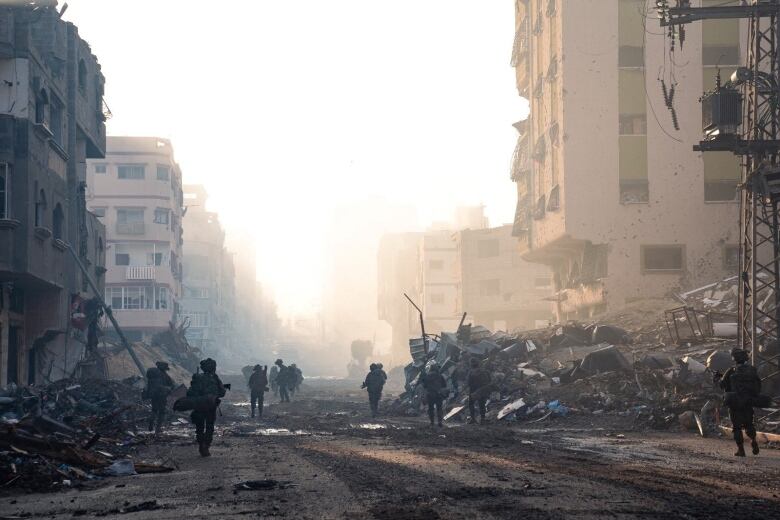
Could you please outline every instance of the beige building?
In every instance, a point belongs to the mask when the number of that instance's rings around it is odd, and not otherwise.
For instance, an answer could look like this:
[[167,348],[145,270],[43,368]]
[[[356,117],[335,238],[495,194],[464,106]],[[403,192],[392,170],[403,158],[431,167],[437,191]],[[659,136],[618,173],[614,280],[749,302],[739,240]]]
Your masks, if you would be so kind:
[[523,261],[516,240],[512,235],[512,224],[501,227],[460,231],[453,236],[457,251],[456,270],[458,279],[457,306],[458,312],[468,312],[468,322],[484,326],[491,330],[511,331],[519,328],[528,330],[547,326],[552,318],[552,306],[550,301],[552,293],[552,282],[550,269],[546,266]]
[[154,333],[167,329],[169,320],[176,320],[181,293],[182,272],[181,253],[183,241],[182,216],[183,200],[181,172],[175,160],[170,140],[153,137],[107,137],[106,160],[89,160],[87,169],[88,183],[87,205],[92,212],[101,218],[107,229],[105,296],[125,334],[132,340],[148,340]]
[[[531,118],[516,125],[520,132],[510,174],[517,185],[518,201],[514,230],[528,260],[552,267],[558,318],[585,318],[637,299],[663,296],[673,291],[709,282],[735,272],[738,247],[737,160],[728,153],[700,155],[691,149],[701,138],[701,91],[712,87],[718,62],[728,75],[741,58],[739,21],[708,21],[687,26],[684,47],[674,49],[673,59],[660,27],[644,28],[645,21],[656,24],[651,5],[643,0],[517,0],[516,5],[516,35],[512,58],[519,94],[530,100]],[[658,79],[662,77],[669,93],[674,85],[673,105],[680,129],[676,131]]]

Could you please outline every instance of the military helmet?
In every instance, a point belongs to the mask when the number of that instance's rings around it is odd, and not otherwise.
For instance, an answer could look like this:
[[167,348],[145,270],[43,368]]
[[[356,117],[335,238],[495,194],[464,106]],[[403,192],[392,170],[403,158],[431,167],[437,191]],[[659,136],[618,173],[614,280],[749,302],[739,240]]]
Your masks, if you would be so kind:
[[280,358],[278,358],[275,362],[276,365],[281,365],[283,364],[283,360]]
[[216,361],[211,358],[207,358],[200,362],[200,367],[203,372],[207,373],[211,373],[216,371],[216,367],[217,365]]
[[376,365],[378,369],[383,369],[383,364],[381,363],[377,363],[377,365]]
[[169,370],[169,366],[167,362],[162,361],[158,361],[157,363],[156,361],[156,367],[160,370],[164,371],[168,371]]
[[746,362],[749,358],[748,352],[741,348],[737,347],[731,350],[731,355],[734,360],[739,363]]
[[261,365],[257,364],[254,367],[254,371],[260,371],[262,369]]
[[375,364],[377,363],[371,363],[369,367],[370,370],[372,371],[379,367]]

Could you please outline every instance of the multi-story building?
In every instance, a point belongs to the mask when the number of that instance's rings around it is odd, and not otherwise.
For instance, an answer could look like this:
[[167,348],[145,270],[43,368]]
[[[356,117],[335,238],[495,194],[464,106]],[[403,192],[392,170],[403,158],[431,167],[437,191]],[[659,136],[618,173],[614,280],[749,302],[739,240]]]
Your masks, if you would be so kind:
[[420,280],[419,284],[422,292],[422,301],[416,303],[422,308],[426,326],[426,331],[430,333],[457,330],[462,316],[458,299],[460,280],[458,269],[458,249],[454,239],[454,232],[449,230],[429,231],[422,234],[419,245],[419,272]]
[[232,257],[227,254],[225,247],[225,233],[217,214],[206,210],[207,193],[204,187],[199,185],[185,185],[184,190],[186,213],[184,218],[185,238],[183,255],[184,277],[184,290],[181,302],[183,317],[189,320],[187,338],[191,345],[199,348],[205,353],[221,359],[223,354],[231,350],[232,337],[230,323],[232,310],[234,289],[234,275],[232,275]]
[[169,322],[177,322],[177,303],[181,295],[182,268],[181,255],[183,240],[182,217],[183,200],[181,172],[174,158],[173,147],[167,139],[152,137],[112,137],[107,138],[107,151],[105,159],[88,161],[88,205],[91,211],[101,218],[107,229],[107,254],[105,288],[105,299],[128,339],[137,341],[148,340],[156,333],[167,329]]
[[92,296],[85,278],[67,248],[71,247],[98,286],[102,285],[104,228],[85,208],[86,159],[103,157],[105,150],[104,80],[99,63],[72,23],[63,22],[55,8],[23,6],[0,8],[0,183],[0,387],[10,382],[25,384],[43,381],[43,370],[51,380],[70,373],[83,350],[83,342],[71,341],[71,305],[79,299]]
[[512,224],[499,227],[473,230],[468,229],[455,233],[454,238],[457,249],[457,268],[459,283],[457,310],[469,313],[471,323],[482,325],[492,330],[510,331],[518,328],[527,329],[546,327],[552,318],[552,282],[550,268],[522,260],[516,238],[512,236]]
[[[644,27],[653,18],[652,5],[643,0],[517,0],[516,5],[516,35],[512,59],[519,94],[530,100],[530,118],[516,125],[520,133],[510,173],[517,186],[518,201],[514,230],[527,260],[547,264],[553,270],[557,318],[585,318],[636,299],[660,297],[678,289],[715,280],[737,270],[738,212],[735,188],[739,177],[739,163],[731,154],[696,154],[691,147],[701,139],[701,92],[713,86],[718,63],[728,75],[740,58],[740,22],[733,20],[709,21],[687,26],[684,47],[671,50],[662,30]],[[674,114],[667,110],[663,87],[671,99]],[[704,2],[723,5],[722,0]]]

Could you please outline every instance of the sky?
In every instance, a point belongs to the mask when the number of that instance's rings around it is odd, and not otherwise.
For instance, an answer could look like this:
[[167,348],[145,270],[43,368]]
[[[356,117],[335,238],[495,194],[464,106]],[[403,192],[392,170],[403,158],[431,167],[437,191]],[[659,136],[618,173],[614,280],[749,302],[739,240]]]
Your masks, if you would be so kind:
[[416,206],[419,225],[448,218],[457,204],[484,204],[492,225],[512,222],[517,191],[509,179],[509,165],[517,135],[511,124],[525,116],[528,108],[514,87],[514,71],[509,65],[514,32],[513,0],[240,0],[217,2],[194,0],[70,0],[64,19],[75,23],[96,54],[106,77],[106,101],[114,116],[107,122],[108,135],[153,135],[171,139],[186,183],[204,183],[210,194],[210,210],[217,211],[228,230],[247,230],[257,243],[258,277],[273,293],[283,314],[316,311],[323,282],[326,223],[336,208],[379,197],[391,204]]

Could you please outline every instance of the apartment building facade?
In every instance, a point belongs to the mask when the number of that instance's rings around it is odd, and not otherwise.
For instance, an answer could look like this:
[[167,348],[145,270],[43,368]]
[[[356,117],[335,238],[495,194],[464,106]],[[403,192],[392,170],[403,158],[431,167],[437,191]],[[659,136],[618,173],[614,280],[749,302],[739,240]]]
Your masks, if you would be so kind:
[[185,229],[183,257],[184,287],[182,301],[182,316],[189,321],[187,336],[188,342],[208,355],[217,356],[232,350],[232,328],[231,323],[233,318],[235,273],[232,264],[232,257],[225,248],[225,233],[217,214],[206,210],[208,195],[204,187],[200,185],[185,185],[184,190],[184,199],[187,210],[184,219]]
[[[684,47],[673,49],[657,24],[650,4],[642,0],[517,0],[516,5],[516,33],[512,57],[518,93],[530,100],[530,118],[515,125],[520,133],[512,162],[511,177],[517,187],[517,206],[513,234],[518,238],[526,260],[549,265],[553,271],[555,310],[557,319],[584,319],[638,299],[662,297],[677,290],[736,274],[738,253],[738,205],[736,188],[739,177],[739,161],[729,154],[698,154],[691,149],[701,138],[701,105],[697,102],[703,91],[713,87],[719,66],[727,77],[743,55],[740,22],[731,20],[707,21],[687,26]],[[674,116],[665,104],[673,89]],[[719,0],[703,0],[704,5],[725,3]]]
[[457,251],[457,267],[459,286],[457,296],[457,307],[459,312],[468,312],[470,323],[484,326],[491,330],[511,331],[517,329],[529,330],[548,326],[552,318],[552,274],[548,266],[523,261],[516,238],[512,236],[513,225],[505,225],[500,227],[460,231],[453,236]]
[[92,296],[86,279],[69,251],[70,246],[98,285],[102,285],[104,237],[103,225],[85,209],[86,159],[103,157],[105,150],[104,78],[98,61],[73,24],[64,22],[54,8],[33,8],[21,5],[17,7],[0,7],[0,142],[0,387],[9,383],[30,384],[43,381],[44,372],[50,380],[68,376],[83,351],[83,343],[70,341],[72,308],[79,299]]
[[103,221],[107,231],[105,297],[124,333],[132,341],[148,341],[156,333],[167,330],[169,322],[178,320],[178,303],[182,293],[183,198],[181,170],[175,160],[173,147],[167,139],[152,137],[124,137],[112,136],[107,138],[107,151],[105,159],[88,161],[88,208]]

